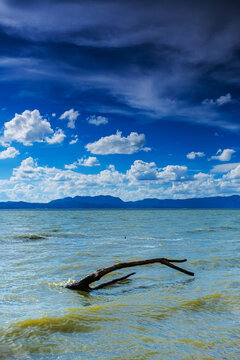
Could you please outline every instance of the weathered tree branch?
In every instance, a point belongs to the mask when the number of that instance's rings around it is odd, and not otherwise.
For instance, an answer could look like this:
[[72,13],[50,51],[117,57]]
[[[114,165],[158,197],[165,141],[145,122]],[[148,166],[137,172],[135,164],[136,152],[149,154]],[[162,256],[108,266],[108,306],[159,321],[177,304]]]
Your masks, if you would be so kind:
[[100,289],[102,288],[122,280],[126,279],[132,275],[136,274],[137,273],[133,272],[129,274],[128,275],[117,278],[105,283],[99,285],[93,288],[90,289],[94,290]]
[[89,286],[92,283],[101,279],[105,275],[116,270],[124,268],[137,266],[155,263],[160,263],[167,266],[186,274],[194,277],[194,273],[177,266],[171,263],[179,263],[187,261],[186,259],[181,260],[177,260],[162,258],[152,258],[154,259],[143,260],[128,262],[123,262],[104,268],[98,270],[79,281],[76,281],[70,284],[66,285],[66,288],[74,290],[86,291],[89,292],[93,290],[99,289],[116,282],[127,278],[136,273],[132,273],[127,275],[110,281],[100,285],[93,288]]

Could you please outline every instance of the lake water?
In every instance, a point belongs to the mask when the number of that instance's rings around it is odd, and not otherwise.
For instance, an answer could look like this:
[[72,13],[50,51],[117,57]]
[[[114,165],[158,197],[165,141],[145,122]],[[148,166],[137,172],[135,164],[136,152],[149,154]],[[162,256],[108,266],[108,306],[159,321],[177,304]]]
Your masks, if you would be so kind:
[[[240,260],[240,210],[78,210],[68,211],[0,211],[0,240],[1,262],[0,293],[0,359],[72,360],[79,359],[130,360],[161,359],[165,360],[214,359],[240,359],[240,284],[239,280]],[[136,270],[136,274],[127,280],[89,294],[69,290],[63,287],[68,281],[76,280],[98,269],[118,262],[152,258],[154,257],[187,258],[188,262],[179,265],[196,273],[193,278],[159,264],[147,265],[116,272],[102,280],[107,281],[114,277]]]

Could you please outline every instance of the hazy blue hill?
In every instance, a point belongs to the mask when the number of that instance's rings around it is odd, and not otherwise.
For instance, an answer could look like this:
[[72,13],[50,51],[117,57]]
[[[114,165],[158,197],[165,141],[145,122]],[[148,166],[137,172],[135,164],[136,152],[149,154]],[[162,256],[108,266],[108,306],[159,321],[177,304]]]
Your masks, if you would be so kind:
[[139,208],[240,208],[240,196],[234,195],[235,196],[223,197],[218,197],[200,198],[186,199],[176,200],[168,199],[164,200],[154,199],[146,199],[139,201],[133,202],[130,207]]
[[49,207],[58,208],[121,208],[125,207],[125,203],[120,199],[115,197],[109,196],[97,196],[93,197],[85,196],[77,196],[73,198],[69,197],[62,199],[54,200],[49,203],[48,204]]
[[37,208],[46,207],[45,204],[35,203],[31,203],[19,201],[20,202],[13,202],[10,201],[6,202],[0,202],[0,209],[28,209]]
[[164,200],[154,199],[148,199],[132,202],[125,202],[116,197],[108,196],[98,196],[94,197],[84,196],[68,197],[51,201],[48,203],[38,203],[16,202],[0,202],[0,209],[77,209],[104,208],[102,209],[113,208],[131,208],[135,209],[140,208],[140,209],[155,208],[171,208],[175,209],[184,208],[205,208],[240,209],[240,196],[236,195],[227,197],[219,197],[199,198],[175,200],[169,199]]

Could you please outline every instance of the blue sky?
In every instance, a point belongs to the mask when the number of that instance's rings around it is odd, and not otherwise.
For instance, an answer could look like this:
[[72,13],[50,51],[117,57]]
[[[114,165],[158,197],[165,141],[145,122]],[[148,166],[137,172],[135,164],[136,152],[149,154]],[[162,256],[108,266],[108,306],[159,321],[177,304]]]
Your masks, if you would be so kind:
[[118,196],[125,200],[135,200],[149,197],[164,198],[182,198],[240,194],[240,121],[239,117],[240,103],[239,86],[240,82],[239,5],[237,1],[171,1],[100,0],[96,1],[76,0],[56,0],[36,2],[25,0],[0,0],[0,85],[1,89],[0,108],[0,201],[18,200],[43,202],[67,196],[104,194]]

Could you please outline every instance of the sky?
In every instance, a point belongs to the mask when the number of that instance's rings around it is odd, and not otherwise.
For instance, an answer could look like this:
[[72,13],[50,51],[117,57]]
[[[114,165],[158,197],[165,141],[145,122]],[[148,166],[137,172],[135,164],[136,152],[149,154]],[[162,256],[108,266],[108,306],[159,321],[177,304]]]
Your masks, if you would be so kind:
[[46,202],[62,197],[108,195],[116,196],[126,201],[146,198],[175,199],[198,197],[240,195],[240,37],[240,5],[238,1],[214,0],[203,1],[177,0],[47,0],[38,1],[22,0],[0,0],[0,201],[17,201]]

